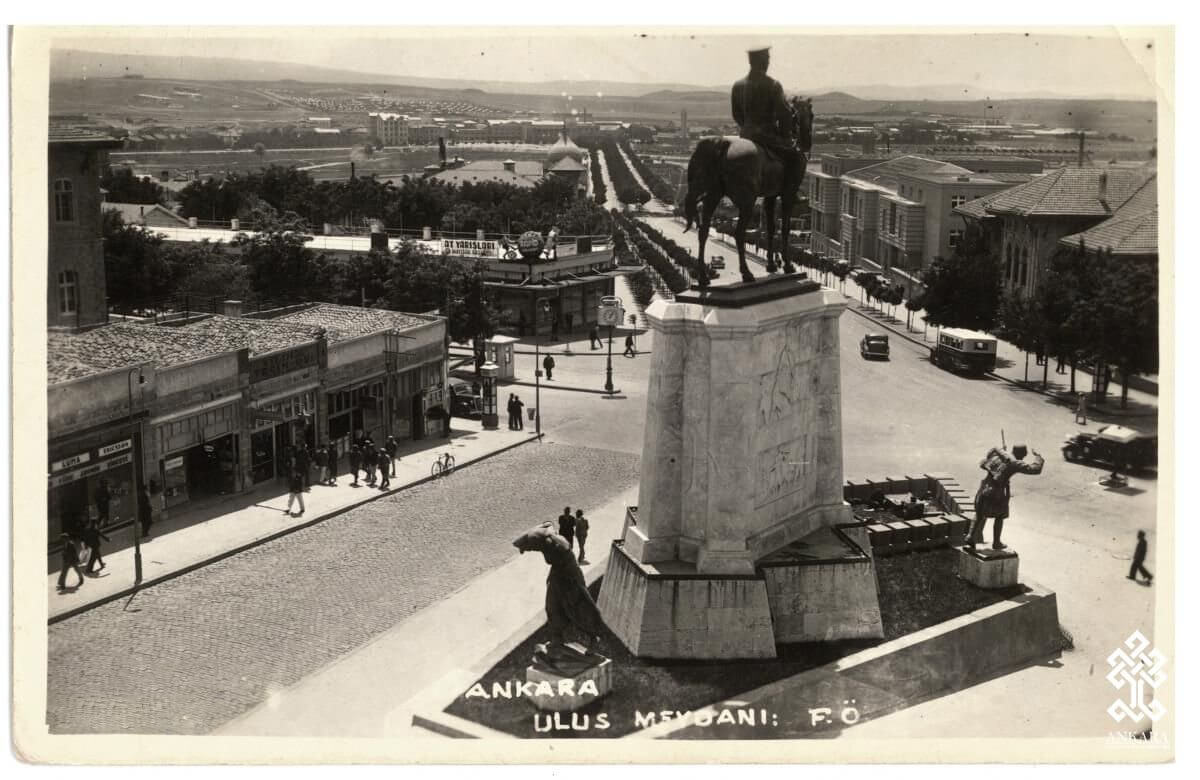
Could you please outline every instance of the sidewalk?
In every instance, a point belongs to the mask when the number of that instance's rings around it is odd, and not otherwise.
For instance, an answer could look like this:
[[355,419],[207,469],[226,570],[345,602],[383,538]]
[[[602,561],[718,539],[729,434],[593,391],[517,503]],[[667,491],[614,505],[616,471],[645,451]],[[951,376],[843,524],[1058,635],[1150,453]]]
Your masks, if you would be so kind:
[[[289,492],[283,480],[273,481],[256,490],[180,512],[152,526],[150,539],[142,541],[143,577],[142,589],[337,515],[369,501],[430,479],[433,462],[447,451],[455,457],[456,469],[534,439],[533,431],[483,430],[480,421],[452,418],[452,437],[403,442],[389,492],[366,486],[360,473],[359,487],[352,487],[346,459],[342,458],[337,486],[314,485],[303,495],[306,511],[298,516],[285,514]],[[111,539],[104,553],[105,569],[96,577],[85,577],[81,588],[59,594],[56,590],[59,569],[57,554],[50,556],[48,580],[49,620],[55,622],[133,592],[134,568],[133,529],[129,527],[107,532]],[[68,586],[78,580],[73,572],[67,573]]]
[[[476,578],[461,589],[391,628],[385,633],[215,731],[216,735],[263,736],[367,737],[400,736],[436,740],[435,734],[412,727],[412,714],[435,715],[492,664],[544,622],[546,566],[540,554],[518,555],[514,548],[512,560]],[[612,540],[622,534],[626,506],[637,503],[637,487],[631,487],[588,513],[591,528],[588,541],[589,564],[582,568],[589,582],[604,572]]]
[[[1022,388],[1045,394],[1074,409],[1076,397],[1070,393],[1071,379],[1069,366],[1066,374],[1055,374],[1056,360],[1050,367],[1046,390],[1042,389],[1042,367],[1029,355],[1029,380],[1025,379],[1026,353],[1010,343],[997,339],[997,369],[991,373]],[[906,326],[908,311],[902,304],[895,307],[896,317],[892,317],[860,302],[864,299],[862,291],[854,281],[847,278],[844,286],[850,309],[860,315],[871,319],[890,331],[917,343],[933,346],[938,326],[925,326],[924,311],[913,312],[911,329]],[[1107,401],[1100,405],[1089,400],[1089,417],[1156,417],[1158,409],[1158,397],[1130,386],[1127,409],[1120,406],[1120,384],[1114,380],[1110,385]],[[1089,392],[1092,386],[1092,373],[1082,368],[1077,368],[1075,378],[1076,392]],[[765,255],[747,245],[746,259],[765,266]],[[736,245],[714,232],[710,239],[736,253]],[[841,289],[841,283],[835,278],[831,289]],[[804,268],[815,279],[820,281],[820,275]]]

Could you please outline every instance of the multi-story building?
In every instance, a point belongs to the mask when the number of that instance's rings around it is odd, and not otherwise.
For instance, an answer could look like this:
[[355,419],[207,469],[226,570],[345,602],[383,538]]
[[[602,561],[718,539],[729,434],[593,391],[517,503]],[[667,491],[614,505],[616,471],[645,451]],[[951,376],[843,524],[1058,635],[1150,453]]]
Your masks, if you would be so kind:
[[827,172],[824,158],[821,171],[810,174],[809,195],[812,217],[812,250],[870,267],[899,272],[892,275],[909,278],[901,283],[911,283],[935,257],[949,255],[963,235],[963,224],[952,212],[958,206],[1009,186],[1005,177],[977,173],[960,165],[914,155],[906,155],[851,169],[849,158],[833,157]]
[[1037,179],[955,207],[955,214],[980,229],[991,252],[1002,265],[1002,278],[1006,289],[1027,295],[1034,291],[1064,237],[1083,233],[1108,221],[1128,202],[1131,209],[1144,213],[1146,204],[1156,205],[1156,178],[1153,169],[1084,167],[1057,168]]
[[368,127],[372,135],[377,138],[386,146],[404,146],[410,143],[408,130],[409,126],[409,119],[404,115],[395,113],[373,112],[368,115],[369,123]]
[[51,127],[49,135],[48,152],[48,247],[47,326],[52,329],[84,329],[107,322],[106,286],[102,240],[100,176],[107,163],[107,150],[121,148],[122,141],[87,130]]

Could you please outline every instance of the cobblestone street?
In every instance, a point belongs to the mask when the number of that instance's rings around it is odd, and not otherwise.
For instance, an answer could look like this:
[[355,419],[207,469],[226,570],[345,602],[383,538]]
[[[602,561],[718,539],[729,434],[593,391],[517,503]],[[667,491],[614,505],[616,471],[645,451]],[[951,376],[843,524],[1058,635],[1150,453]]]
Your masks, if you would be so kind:
[[553,520],[567,504],[588,509],[637,482],[639,461],[627,453],[549,443],[518,448],[433,482],[404,491],[137,594],[126,611],[124,599],[49,627],[48,723],[52,733],[140,733],[205,734],[336,659],[516,554],[510,539],[537,520]]

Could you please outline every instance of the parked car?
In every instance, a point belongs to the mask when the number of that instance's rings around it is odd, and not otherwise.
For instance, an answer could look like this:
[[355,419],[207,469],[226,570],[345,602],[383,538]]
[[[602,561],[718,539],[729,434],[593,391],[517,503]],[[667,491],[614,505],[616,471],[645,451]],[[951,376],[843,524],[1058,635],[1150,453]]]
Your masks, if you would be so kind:
[[482,416],[483,405],[481,393],[477,392],[471,383],[463,380],[451,380],[449,384],[451,399],[450,408],[452,416],[471,418]]
[[889,337],[885,334],[881,334],[872,333],[864,336],[860,343],[860,353],[863,359],[872,359],[876,358],[886,360],[890,359],[890,354]]
[[1083,432],[1067,435],[1062,448],[1063,457],[1070,462],[1091,462],[1102,463],[1127,472],[1157,467],[1157,436],[1145,434],[1117,425],[1105,425],[1095,433]]

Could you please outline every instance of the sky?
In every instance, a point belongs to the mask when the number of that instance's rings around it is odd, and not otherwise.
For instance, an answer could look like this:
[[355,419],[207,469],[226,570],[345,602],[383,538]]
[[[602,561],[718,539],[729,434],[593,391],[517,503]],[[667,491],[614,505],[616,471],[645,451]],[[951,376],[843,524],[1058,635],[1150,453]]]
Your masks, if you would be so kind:
[[1081,96],[1126,96],[1154,99],[1155,50],[1149,37],[1119,37],[1111,26],[1064,36],[1062,28],[1036,28],[1008,33],[850,34],[773,31],[762,34],[713,33],[713,28],[696,28],[691,35],[669,28],[494,28],[488,32],[447,28],[289,29],[265,38],[262,29],[175,28],[150,28],[131,38],[128,28],[105,30],[103,36],[58,38],[56,46],[118,53],[223,57],[308,64],[387,75],[502,81],[601,80],[640,83],[681,83],[707,86],[727,84],[746,70],[746,48],[772,45],[771,73],[791,90],[847,88],[864,85],[895,84],[908,88],[962,83],[971,99],[992,95],[1046,93]]

